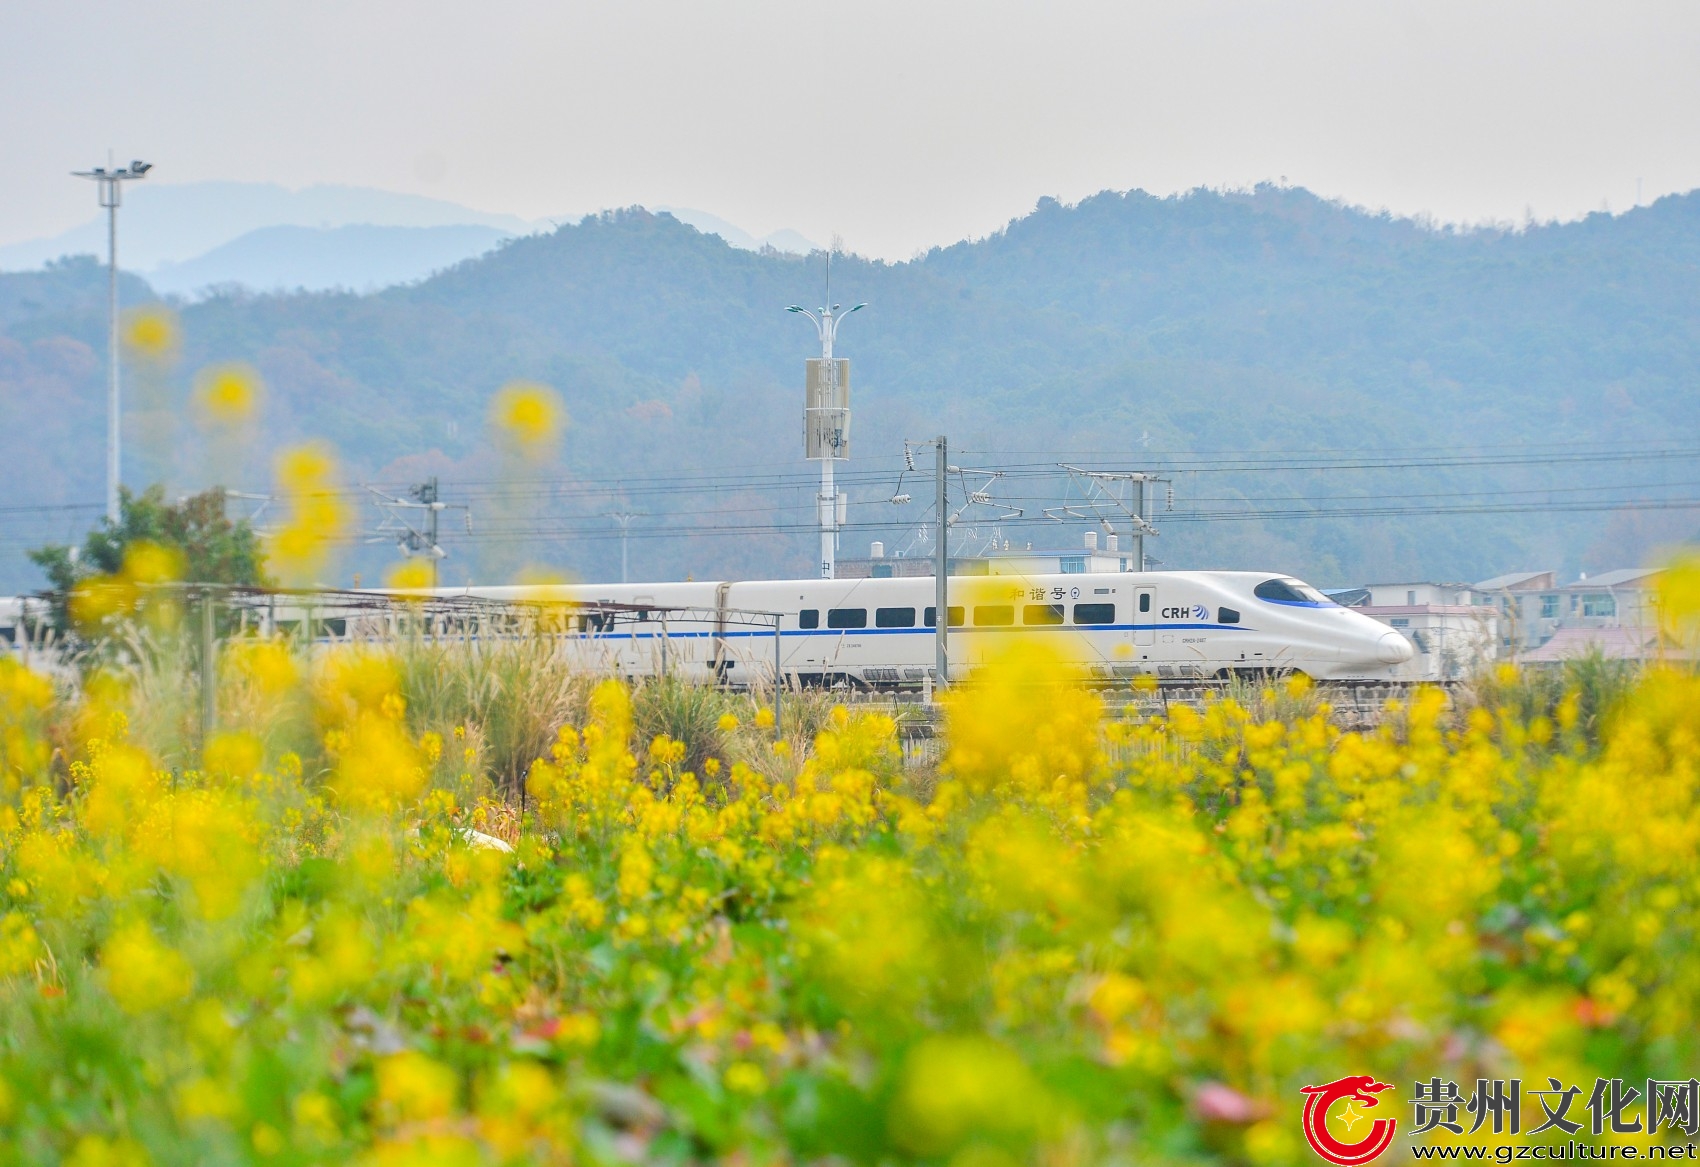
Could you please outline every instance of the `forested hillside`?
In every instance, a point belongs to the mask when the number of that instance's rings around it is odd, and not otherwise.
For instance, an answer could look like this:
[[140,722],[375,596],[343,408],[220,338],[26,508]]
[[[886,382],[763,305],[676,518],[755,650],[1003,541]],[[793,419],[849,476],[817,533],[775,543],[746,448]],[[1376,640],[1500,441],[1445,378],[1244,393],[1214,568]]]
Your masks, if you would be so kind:
[[[1700,440],[1700,196],[1672,197],[1626,214],[1516,230],[1448,231],[1334,205],[1296,189],[1164,198],[1107,192],[1070,208],[1048,201],[998,234],[893,264],[834,258],[832,298],[871,305],[843,326],[838,351],[854,363],[854,469],[883,476],[853,484],[851,555],[882,534],[898,545],[923,508],[890,508],[903,438],[950,432],[965,464],[1039,463],[1066,457],[1182,471],[1157,553],[1170,566],[1271,566],[1335,584],[1404,575],[1470,579],[1513,568],[1614,566],[1700,524],[1693,510],[1614,515],[1566,503],[1692,495],[1693,460],[1236,472],[1214,470],[1225,454],[1334,450],[1376,456],[1423,447],[1520,448],[1536,456],[1567,442],[1628,449]],[[603,579],[619,569],[604,510],[645,510],[633,533],[807,522],[807,491],[762,480],[811,471],[800,455],[801,361],[815,349],[813,334],[783,307],[821,302],[824,258],[740,251],[668,218],[633,209],[520,239],[423,282],[370,295],[227,295],[180,307],[183,348],[174,366],[138,367],[130,378],[128,479],[192,489],[215,477],[249,491],[268,488],[270,450],[314,436],[335,443],[349,479],[402,483],[437,472],[448,496],[472,502],[476,537],[453,544],[446,578],[490,578],[526,561]],[[0,420],[9,436],[3,586],[32,586],[21,548],[88,523],[88,512],[59,511],[47,526],[10,508],[95,502],[102,496],[104,271],[74,260],[45,273],[0,275]],[[574,419],[547,491],[508,489],[483,433],[490,394],[515,377],[554,385]],[[633,540],[634,575],[709,576],[806,572],[813,554],[804,533],[668,536]],[[252,363],[268,386],[264,419],[239,457],[207,447],[184,412],[194,370],[222,360]],[[1306,511],[1350,498],[1471,513],[1197,522],[1247,505]],[[1060,487],[1022,478],[996,486],[1032,517]],[[1075,545],[1080,525],[1006,527],[1012,539]],[[653,483],[713,474],[715,491],[654,491]],[[345,572],[376,569],[381,548],[347,560]],[[126,282],[127,302],[146,298],[145,285]],[[1494,499],[1527,509],[1482,514]]]

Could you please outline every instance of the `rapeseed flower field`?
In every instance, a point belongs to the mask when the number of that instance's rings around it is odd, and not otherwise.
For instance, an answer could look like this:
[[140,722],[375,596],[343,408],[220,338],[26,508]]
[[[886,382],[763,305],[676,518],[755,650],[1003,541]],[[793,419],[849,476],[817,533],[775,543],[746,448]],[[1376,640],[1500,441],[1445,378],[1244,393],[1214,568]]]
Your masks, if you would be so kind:
[[[73,1164],[948,1163],[961,1166],[1314,1161],[1298,1127],[1303,1086],[1363,1072],[1386,1082],[1692,1078],[1700,1066],[1700,680],[1685,668],[1652,668],[1610,699],[1504,672],[1455,697],[1418,689],[1372,732],[1342,733],[1303,678],[1151,717],[1069,684],[1041,647],[1027,643],[948,696],[938,763],[905,761],[891,715],[794,700],[783,725],[742,695],[551,673],[547,643],[504,650],[373,644],[310,652],[288,641],[232,638],[220,656],[218,730],[201,742],[170,670],[174,620],[157,619],[149,668],[106,667],[69,686],[0,662],[0,1161]],[[322,467],[300,459],[298,556],[314,559]]]

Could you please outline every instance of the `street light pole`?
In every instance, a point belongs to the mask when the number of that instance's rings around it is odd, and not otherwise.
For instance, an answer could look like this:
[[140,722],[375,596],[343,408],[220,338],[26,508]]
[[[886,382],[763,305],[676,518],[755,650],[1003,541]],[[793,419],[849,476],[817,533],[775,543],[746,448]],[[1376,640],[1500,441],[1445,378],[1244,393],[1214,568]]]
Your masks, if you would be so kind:
[[[834,361],[833,344],[843,319],[866,306],[861,302],[844,311],[830,300],[830,254],[828,264],[827,302],[816,313],[792,304],[786,311],[806,316],[815,326],[821,345],[820,373],[838,406],[805,400],[806,457],[821,460],[820,488],[817,503],[820,532],[819,570],[821,578],[834,578],[839,519],[838,494],[835,483],[835,460],[847,456],[848,424],[848,382],[840,382],[840,365],[846,378],[849,364]],[[812,417],[817,413],[834,415],[838,421],[832,443],[822,442],[817,451],[813,438],[808,436],[818,424]]]
[[121,473],[121,411],[118,322],[117,210],[121,202],[122,182],[130,180],[140,180],[152,168],[152,164],[135,159],[127,168],[99,167],[87,172],[72,172],[75,176],[88,178],[97,182],[99,204],[108,210],[109,245],[108,412],[106,510],[108,520],[115,525],[119,518],[119,485]]

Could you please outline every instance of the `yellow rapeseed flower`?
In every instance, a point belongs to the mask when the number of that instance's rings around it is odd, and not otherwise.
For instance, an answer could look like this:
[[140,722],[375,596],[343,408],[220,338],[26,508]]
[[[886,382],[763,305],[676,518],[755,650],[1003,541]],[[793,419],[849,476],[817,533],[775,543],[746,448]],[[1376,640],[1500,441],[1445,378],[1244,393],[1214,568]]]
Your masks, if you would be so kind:
[[433,572],[431,562],[422,558],[408,558],[392,566],[386,574],[385,585],[388,589],[404,591],[416,591],[431,588]]
[[382,1115],[391,1122],[415,1122],[446,1117],[456,1110],[458,1084],[455,1074],[450,1068],[417,1051],[404,1051],[385,1058],[377,1065],[378,1102]]
[[977,791],[1004,790],[1042,799],[1074,799],[1097,770],[1101,707],[1091,694],[1071,684],[1064,660],[1053,646],[1033,638],[1021,638],[981,670],[974,685],[953,692],[947,699],[949,751],[943,767],[950,775]]
[[1670,563],[1660,577],[1658,588],[1659,615],[1665,632],[1683,646],[1690,647],[1700,645],[1700,555],[1687,554]]
[[124,346],[137,356],[158,361],[168,360],[176,356],[180,343],[180,330],[176,314],[164,305],[155,303],[125,311],[120,322],[120,331]]
[[288,644],[280,640],[265,640],[246,639],[234,641],[226,649],[226,658],[237,675],[253,683],[264,697],[274,700],[281,697],[295,689],[301,679],[295,657]]
[[126,1136],[108,1138],[98,1134],[85,1134],[78,1138],[64,1161],[67,1167],[148,1167],[150,1159],[144,1147],[134,1139]]
[[352,523],[351,509],[338,492],[334,458],[327,446],[311,444],[284,451],[277,459],[278,494],[283,505],[282,520],[268,542],[268,559],[287,583],[302,585],[312,583],[328,566],[332,550]]
[[137,585],[154,585],[175,582],[183,578],[186,571],[186,563],[183,553],[177,549],[146,540],[137,540],[127,547],[120,574],[124,580]]
[[203,424],[220,427],[232,427],[256,418],[263,400],[264,386],[258,371],[246,364],[232,363],[206,368],[196,378],[193,397],[199,419]]
[[567,423],[567,415],[558,395],[546,386],[532,382],[514,381],[502,387],[492,400],[490,421],[497,440],[528,460],[538,460],[551,453]]
[[723,1075],[723,1080],[728,1090],[736,1094],[756,1095],[765,1091],[768,1086],[767,1077],[761,1067],[749,1061],[739,1060],[728,1066]]
[[27,917],[15,910],[0,918],[0,977],[9,977],[30,969],[42,954],[39,938]]
[[1038,1133],[1048,1108],[1042,1087],[1023,1061],[1009,1048],[982,1036],[934,1037],[922,1042],[909,1056],[891,1114],[894,1137],[900,1146],[914,1154],[931,1157],[946,1155],[973,1139],[1026,1141]]
[[145,922],[133,921],[118,928],[103,947],[100,961],[108,991],[124,1011],[133,1014],[148,1013],[182,1001],[188,997],[194,986],[194,972],[184,956],[161,941]]

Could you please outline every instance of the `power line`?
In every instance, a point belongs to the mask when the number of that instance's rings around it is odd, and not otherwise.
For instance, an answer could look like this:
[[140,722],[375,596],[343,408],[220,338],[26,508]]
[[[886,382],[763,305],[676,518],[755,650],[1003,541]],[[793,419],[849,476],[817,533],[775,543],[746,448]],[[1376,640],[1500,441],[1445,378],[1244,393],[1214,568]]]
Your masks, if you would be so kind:
[[[1370,470],[1419,468],[1592,463],[1700,458],[1700,446],[1658,447],[1638,442],[1628,449],[1577,449],[1574,443],[1520,447],[1502,452],[1461,452],[1449,447],[1414,447],[1367,455],[1364,451],[1226,452],[1214,458],[1198,452],[1171,454],[1141,452],[1138,463],[1191,473],[1253,471]],[[751,489],[814,486],[813,475],[806,472],[772,471],[769,464],[722,467],[712,472],[667,471],[667,479],[634,483],[629,470],[616,478],[585,477],[460,479],[451,484],[460,495],[495,495],[627,493],[695,493],[707,489]],[[1059,452],[1040,462],[1010,462],[1003,459],[1030,451],[986,451],[965,451],[964,468],[1000,471],[1009,476],[1061,477],[1059,459],[1113,467],[1131,466],[1128,450]],[[898,454],[868,460],[892,464],[886,469],[844,471],[845,480],[867,483],[884,482],[900,471]],[[406,484],[396,482],[370,482],[381,489],[402,489]],[[364,487],[339,488],[338,493],[361,494]],[[1428,449],[1446,450],[1444,454],[1421,456]],[[986,461],[983,468],[968,465],[973,459]]]
[[[490,519],[464,538],[479,543],[555,537],[590,542],[625,536],[645,539],[789,536],[815,530],[813,483],[811,474],[786,472],[740,473],[734,467],[672,476],[668,480],[634,484],[632,479],[476,479],[442,485],[442,495],[461,499],[502,498],[508,501],[607,506],[618,498],[738,494],[746,499],[665,511],[640,530],[616,533],[605,526],[607,512]],[[1383,494],[1200,495],[1168,515],[1175,522],[1307,521],[1469,515],[1685,510],[1700,506],[1693,498],[1620,497],[1622,491],[1684,491],[1696,482],[1593,483],[1547,487],[1484,488]],[[1360,451],[1321,451],[1157,459],[1145,463],[1181,473],[1232,472],[1262,474],[1544,465],[1560,466],[1663,463],[1700,458],[1700,447],[1558,443],[1532,447],[1491,447],[1462,452],[1446,447],[1413,447],[1368,457]],[[15,528],[37,518],[42,528],[102,508],[89,502],[0,506],[0,524]],[[892,463],[891,469],[846,470],[838,479],[847,486],[877,489],[881,497],[850,504],[859,512],[886,508],[893,478],[904,473],[895,455],[871,461]],[[973,453],[995,464],[977,471],[1010,480],[1062,482],[1066,472],[1056,461],[994,463],[997,455]],[[923,518],[893,513],[889,519],[866,517],[845,524],[844,530],[875,532],[916,525]],[[1049,492],[1000,493],[1000,502],[1052,504],[1060,495]],[[0,549],[25,546],[37,539],[21,532],[0,535]],[[1057,525],[1038,516],[1005,516],[1009,526]],[[1123,454],[1078,457],[1126,466]],[[341,496],[365,494],[365,486],[339,489]],[[746,522],[692,522],[742,517]]]

